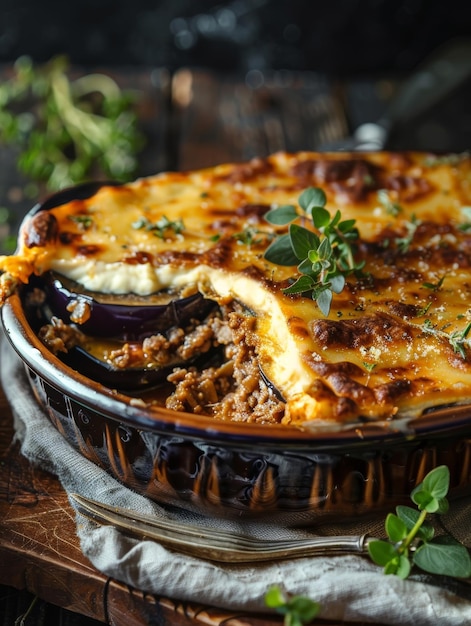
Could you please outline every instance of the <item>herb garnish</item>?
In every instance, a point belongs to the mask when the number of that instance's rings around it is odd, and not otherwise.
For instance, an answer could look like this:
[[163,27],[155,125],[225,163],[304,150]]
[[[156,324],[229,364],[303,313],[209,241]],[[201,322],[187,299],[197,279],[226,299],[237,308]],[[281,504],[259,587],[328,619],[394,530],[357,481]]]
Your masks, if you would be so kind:
[[[345,285],[345,277],[351,274],[360,272],[364,266],[364,262],[356,262],[354,256],[354,247],[359,237],[355,219],[341,220],[341,214],[338,210],[332,219],[325,207],[326,195],[322,189],[310,187],[299,196],[298,203],[304,213],[300,213],[294,205],[284,205],[270,210],[265,217],[270,223],[277,225],[289,225],[289,232],[277,237],[266,250],[264,256],[270,262],[284,266],[296,266],[300,275],[290,287],[283,290],[285,294],[307,293],[316,301],[323,314],[327,316],[330,311],[333,293],[340,293]],[[314,230],[302,225],[307,217],[311,219]]]
[[71,215],[67,217],[71,221],[75,223],[83,230],[88,230],[93,224],[93,219],[91,216],[87,215]]
[[163,239],[168,235],[168,231],[171,231],[175,234],[181,234],[184,230],[184,222],[180,219],[174,221],[170,220],[164,215],[156,222],[152,223],[146,218],[144,216],[132,223],[132,228],[137,230],[142,229],[153,232],[159,238]]
[[466,347],[470,345],[470,340],[468,336],[471,331],[471,322],[469,322],[463,330],[458,330],[448,334],[443,328],[439,329],[432,323],[430,319],[426,319],[422,326],[423,331],[448,340],[454,352],[460,355],[465,360],[467,356]]
[[471,576],[471,559],[467,548],[448,535],[435,537],[433,527],[426,522],[427,514],[442,514],[447,512],[449,507],[446,497],[449,487],[449,469],[445,466],[440,466],[433,469],[411,493],[411,498],[419,510],[406,506],[397,506],[396,514],[388,514],[385,523],[385,529],[389,541],[375,540],[368,543],[368,551],[373,561],[384,568],[384,574],[393,574],[403,579],[408,577],[413,565],[429,573],[464,578]]
[[377,193],[378,202],[379,201],[386,211],[386,213],[392,216],[397,217],[403,210],[400,204],[391,199],[390,195],[387,189],[380,189]]
[[420,223],[415,214],[413,214],[410,221],[405,222],[405,225],[407,233],[404,237],[395,238],[395,242],[400,252],[404,253],[408,251],[411,243],[412,243],[415,233]]
[[[414,566],[431,574],[441,575],[459,578],[469,578],[471,574],[471,557],[467,548],[448,534],[437,536],[433,527],[427,520],[427,516],[437,514],[445,514],[449,508],[447,497],[450,480],[450,473],[447,466],[441,465],[430,471],[419,485],[412,490],[410,496],[417,509],[402,505],[396,506],[396,514],[388,514],[385,521],[386,540],[371,539],[368,543],[368,553],[373,562],[382,567],[384,574],[397,576],[402,579],[407,579]],[[311,622],[320,612],[320,604],[305,596],[285,594],[278,586],[271,586],[265,595],[265,604],[285,616],[284,626],[302,626]]]
[[235,240],[242,244],[249,246],[253,245],[257,245],[263,242],[267,238],[271,238],[272,234],[256,228],[249,226],[242,231],[234,234],[232,236]]
[[436,292],[442,287],[445,277],[445,275],[444,275],[435,283],[426,282],[422,283],[422,287],[429,289],[434,292]]

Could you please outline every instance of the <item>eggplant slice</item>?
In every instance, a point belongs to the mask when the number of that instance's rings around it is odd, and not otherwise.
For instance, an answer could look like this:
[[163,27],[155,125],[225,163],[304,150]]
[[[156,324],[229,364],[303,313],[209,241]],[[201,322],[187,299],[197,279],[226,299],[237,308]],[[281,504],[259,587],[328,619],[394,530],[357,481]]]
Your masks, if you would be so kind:
[[[180,299],[173,294],[164,293],[144,297],[134,296],[110,296],[81,291],[79,286],[56,274],[49,272],[43,276],[39,286],[44,288],[51,313],[67,323],[80,323],[80,328],[85,334],[93,336],[122,338],[123,340],[140,339],[153,333],[167,330],[173,326],[181,326],[186,324],[192,319],[202,319],[217,306],[215,302],[205,298],[199,292]],[[82,312],[74,318],[74,311],[78,308],[86,311],[85,318]]]

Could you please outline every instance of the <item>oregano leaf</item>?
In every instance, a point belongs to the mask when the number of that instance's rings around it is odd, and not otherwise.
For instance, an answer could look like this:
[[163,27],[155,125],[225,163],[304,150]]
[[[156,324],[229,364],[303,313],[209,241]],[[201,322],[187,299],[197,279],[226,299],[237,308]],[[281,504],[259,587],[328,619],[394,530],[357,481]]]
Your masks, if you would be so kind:
[[264,217],[269,223],[277,225],[285,225],[295,220],[298,216],[295,206],[291,205],[283,205],[270,210],[266,213]]
[[436,538],[430,542],[423,543],[416,551],[413,558],[414,563],[423,570],[433,574],[445,575],[460,578],[467,578],[471,576],[471,559],[468,550],[461,544],[457,542],[450,536],[442,536]]
[[276,264],[284,266],[296,266],[299,261],[293,250],[291,243],[291,239],[289,235],[282,235],[276,239],[269,245],[264,254],[265,259]]
[[395,575],[404,580],[409,576],[411,569],[411,564],[408,558],[404,554],[399,556]]
[[[406,526],[408,531],[412,530],[419,519],[420,515],[419,511],[410,507],[403,505],[396,506],[396,512],[399,518],[403,521]],[[435,532],[433,527],[429,524],[423,523],[418,531],[417,536],[426,541],[432,540]]]
[[387,535],[391,542],[396,543],[400,542],[407,536],[408,530],[406,524],[399,517],[391,513],[387,515],[385,522],[385,528]]
[[342,274],[338,274],[333,276],[330,278],[330,287],[333,292],[337,294],[341,293],[344,287],[346,282],[345,278]]
[[328,225],[330,221],[330,213],[324,208],[320,206],[314,206],[311,213],[313,222],[316,228],[321,229]]
[[422,483],[422,488],[429,492],[434,497],[438,499],[446,497],[449,488],[450,478],[449,468],[443,465],[435,468],[426,475]]
[[316,301],[318,306],[322,313],[327,317],[329,314],[331,306],[333,296],[332,295],[332,291],[329,289],[324,289],[317,294]]
[[367,547],[369,555],[376,564],[385,567],[389,563],[394,560],[397,556],[397,551],[394,546],[390,543],[386,541],[382,540],[374,540],[369,542]]
[[302,293],[308,291],[312,288],[312,282],[313,284],[312,278],[306,275],[301,275],[295,283],[282,290],[286,294],[291,294]]
[[299,204],[302,209],[306,212],[311,211],[314,206],[324,207],[327,201],[326,194],[322,189],[318,188],[309,187],[301,193],[298,199]]
[[289,235],[291,239],[291,245],[298,261],[306,258],[311,250],[320,247],[320,242],[318,236],[313,232],[302,226],[295,224],[291,224],[289,228]]
[[[273,263],[284,266],[296,266],[299,273],[307,275],[310,279],[310,283],[305,279],[299,284],[296,279],[284,293],[301,293],[305,285],[310,285],[308,290],[324,315],[329,314],[334,293],[341,293],[346,283],[345,277],[363,268],[364,261],[355,261],[353,245],[359,237],[359,232],[354,226],[355,220],[341,220],[341,213],[338,209],[332,219],[325,205],[327,200],[325,192],[321,189],[310,187],[300,194],[298,199],[299,207],[306,212],[306,217],[299,214],[295,207],[288,205],[273,208],[266,216],[268,221],[281,225],[289,224],[288,234],[278,235],[265,251],[264,258]],[[312,222],[311,227],[306,227],[306,219],[310,215]]]

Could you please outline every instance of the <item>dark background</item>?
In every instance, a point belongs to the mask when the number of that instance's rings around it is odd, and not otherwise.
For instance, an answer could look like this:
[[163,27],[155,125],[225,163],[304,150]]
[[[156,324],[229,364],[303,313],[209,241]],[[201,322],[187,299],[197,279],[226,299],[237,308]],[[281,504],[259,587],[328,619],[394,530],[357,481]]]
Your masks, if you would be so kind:
[[74,63],[86,66],[105,65],[164,65],[172,69],[183,66],[200,66],[234,72],[244,72],[252,68],[313,70],[337,76],[352,76],[366,73],[407,72],[439,45],[456,36],[471,36],[471,3],[457,0],[312,0],[232,0],[219,2],[187,0],[80,0],[73,2],[61,0],[0,0],[0,62],[9,62],[24,54],[31,55],[35,61],[44,61],[59,53],[66,53]]

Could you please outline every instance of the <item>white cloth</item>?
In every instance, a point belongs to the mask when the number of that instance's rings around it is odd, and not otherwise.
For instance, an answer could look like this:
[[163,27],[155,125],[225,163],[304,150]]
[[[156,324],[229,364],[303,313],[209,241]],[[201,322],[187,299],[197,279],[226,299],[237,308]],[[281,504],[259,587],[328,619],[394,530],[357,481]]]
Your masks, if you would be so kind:
[[[467,583],[416,573],[405,582],[394,576],[387,576],[366,557],[355,555],[303,558],[256,564],[219,564],[178,554],[152,541],[141,541],[125,536],[112,527],[99,526],[77,513],[77,532],[83,553],[100,572],[142,591],[179,600],[209,605],[233,611],[267,612],[264,595],[271,585],[278,585],[289,593],[306,595],[321,604],[320,618],[400,626],[460,626],[471,623],[471,588]],[[67,492],[75,492],[115,506],[124,506],[147,514],[164,515],[179,522],[178,511],[169,511],[128,489],[73,449],[53,426],[34,398],[22,365],[6,340],[1,341],[1,380],[15,417],[16,433],[22,444],[22,453],[33,463],[55,474]],[[463,525],[469,518],[469,507],[463,506],[459,512],[456,528],[467,528],[467,539],[471,538],[470,524]],[[307,535],[308,530],[273,529],[277,536]],[[254,534],[270,531],[255,524],[243,525],[244,531]],[[359,529],[351,526],[348,530],[357,535]],[[188,523],[188,515],[183,512],[182,516]]]

